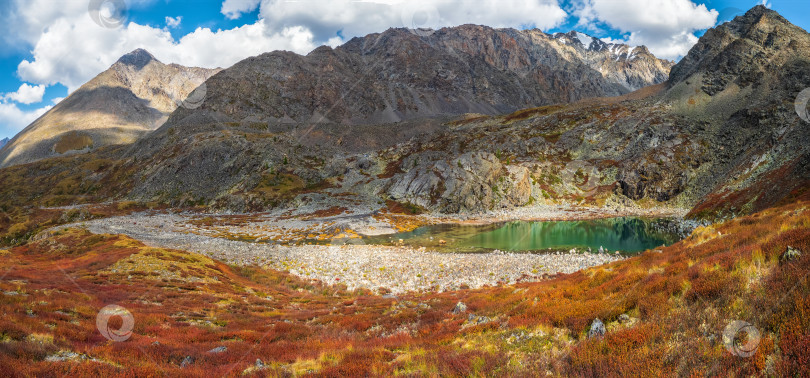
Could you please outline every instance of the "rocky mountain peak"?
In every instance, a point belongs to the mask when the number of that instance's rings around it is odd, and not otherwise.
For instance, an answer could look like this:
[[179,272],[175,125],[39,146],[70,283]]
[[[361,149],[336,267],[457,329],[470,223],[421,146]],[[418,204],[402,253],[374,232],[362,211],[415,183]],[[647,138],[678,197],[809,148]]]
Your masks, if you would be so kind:
[[219,70],[163,64],[145,49],[136,49],[122,57],[108,69],[86,83],[20,132],[0,150],[0,167],[26,163],[49,157],[86,152],[108,145],[131,143],[161,125],[167,118],[188,96],[197,87]]
[[632,46],[621,43],[608,43],[599,38],[577,31],[571,31],[567,33],[556,33],[550,36],[563,44],[583,49],[590,52],[598,52],[607,51],[619,60],[631,60],[642,57],[657,59],[644,45],[636,46]]
[[122,56],[117,62],[126,65],[134,67],[137,70],[141,69],[153,61],[159,62],[153,55],[146,50],[141,48],[138,48],[129,53]]
[[778,12],[774,11],[763,5],[757,5],[750,9],[743,16],[739,16],[744,20],[759,20],[764,17],[776,19],[784,23],[790,23],[781,16]]
[[808,47],[808,34],[802,29],[792,24],[776,12],[760,5],[751,9],[743,15],[709,30],[700,38],[698,42],[680,62],[672,68],[669,80],[670,87],[696,74],[702,74],[704,83],[703,91],[711,95],[724,89],[729,81],[737,81],[741,88],[754,82],[765,73],[768,65],[783,64],[789,55],[793,55]]
[[599,46],[602,41],[597,38],[591,36],[587,34],[577,31],[571,31],[566,34],[572,41],[577,41],[586,49],[591,49],[591,47],[595,42]]

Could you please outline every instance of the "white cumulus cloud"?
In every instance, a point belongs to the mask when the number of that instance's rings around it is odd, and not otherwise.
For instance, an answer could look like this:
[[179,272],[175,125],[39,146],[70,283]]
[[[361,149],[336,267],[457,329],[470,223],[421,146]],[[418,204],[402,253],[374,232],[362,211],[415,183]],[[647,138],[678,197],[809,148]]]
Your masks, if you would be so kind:
[[221,13],[230,19],[237,19],[244,13],[248,13],[254,11],[258,7],[261,0],[225,0],[222,5],[221,9]]
[[316,41],[323,42],[335,36],[338,31],[346,38],[382,31],[390,27],[427,28],[437,28],[472,23],[496,27],[515,27],[526,26],[547,29],[558,25],[564,21],[567,15],[556,0],[367,0],[363,1],[351,0],[332,0],[328,1],[310,0],[289,1],[283,0],[262,0],[260,6],[260,15],[274,31],[297,25],[306,25],[313,33]]
[[169,28],[176,28],[180,25],[182,20],[182,16],[172,17],[166,16],[165,19],[166,26]]
[[[275,50],[289,50],[299,53],[307,53],[318,45],[309,29],[303,26],[291,26],[276,30],[267,27],[264,20],[227,30],[214,30],[200,27],[176,41],[168,30],[130,22],[118,28],[102,28],[88,16],[86,6],[81,8],[64,7],[62,16],[48,15],[52,22],[29,38],[33,41],[32,58],[24,60],[18,65],[17,73],[21,79],[31,83],[50,85],[60,83],[66,86],[71,92],[107,68],[123,55],[137,48],[144,48],[165,63],[171,63],[212,68],[229,66],[247,57]],[[25,15],[28,10],[29,3],[20,2],[18,12]]]
[[29,104],[41,102],[45,91],[46,85],[37,85],[33,86],[25,83],[23,83],[16,92],[7,93],[2,96],[3,99],[13,101],[24,104]]
[[50,105],[30,111],[26,111],[22,110],[14,104],[8,103],[0,103],[0,136],[10,136],[14,135],[39,117],[50,109],[52,106]]

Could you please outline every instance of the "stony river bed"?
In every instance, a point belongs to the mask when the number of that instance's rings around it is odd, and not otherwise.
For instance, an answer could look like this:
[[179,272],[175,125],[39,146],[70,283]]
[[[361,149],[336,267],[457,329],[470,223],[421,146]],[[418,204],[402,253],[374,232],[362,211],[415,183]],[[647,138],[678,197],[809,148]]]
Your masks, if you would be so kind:
[[[183,250],[199,253],[236,265],[257,265],[288,272],[305,279],[317,280],[330,284],[341,284],[350,289],[363,288],[374,290],[383,288],[395,293],[411,291],[446,291],[464,287],[477,288],[483,286],[540,280],[557,273],[571,273],[579,270],[624,259],[617,253],[595,253],[574,249],[563,252],[541,253],[515,253],[495,250],[484,253],[456,253],[440,252],[432,248],[403,245],[363,245],[363,239],[349,237],[340,239],[340,245],[289,245],[234,239],[215,234],[199,222],[200,215],[158,213],[154,214],[141,214],[92,220],[71,225],[85,227],[93,233],[125,234],[150,246]],[[387,226],[369,217],[356,217],[351,221],[354,228],[380,229]],[[258,230],[272,222],[251,222],[240,227]],[[335,221],[324,220],[319,223],[326,228],[333,228]],[[279,223],[296,224],[285,219]],[[349,229],[342,237],[353,235]]]

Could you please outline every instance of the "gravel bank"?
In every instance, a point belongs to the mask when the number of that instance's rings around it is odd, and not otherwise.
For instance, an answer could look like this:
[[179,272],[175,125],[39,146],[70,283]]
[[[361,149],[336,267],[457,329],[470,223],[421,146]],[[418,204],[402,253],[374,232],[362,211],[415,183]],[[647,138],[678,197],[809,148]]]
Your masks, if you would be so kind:
[[231,240],[198,234],[185,216],[173,214],[161,214],[155,215],[137,214],[128,216],[100,219],[79,223],[95,233],[125,234],[151,246],[192,251],[231,263],[242,265],[260,265],[279,270],[286,270],[302,278],[318,280],[331,284],[343,284],[349,288],[388,289],[395,293],[432,290],[440,291],[451,290],[464,286],[476,288],[486,285],[506,284],[543,279],[543,274],[568,273],[622,259],[619,255],[579,253],[532,254],[495,252],[482,254],[443,253],[417,248],[354,244],[342,245],[311,245],[289,246]]

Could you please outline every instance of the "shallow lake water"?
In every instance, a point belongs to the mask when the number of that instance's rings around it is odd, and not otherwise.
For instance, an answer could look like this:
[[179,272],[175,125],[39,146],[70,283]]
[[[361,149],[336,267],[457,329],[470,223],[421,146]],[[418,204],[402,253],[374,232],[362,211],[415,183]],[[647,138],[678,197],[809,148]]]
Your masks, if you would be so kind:
[[[609,251],[620,251],[624,253],[634,253],[674,243],[680,239],[677,234],[665,231],[668,219],[651,219],[624,217],[592,220],[568,221],[515,221],[479,226],[447,224],[422,227],[409,232],[365,238],[363,242],[371,244],[393,244],[402,239],[403,244],[417,247],[422,246],[447,251],[471,252],[491,250],[514,251],[554,251],[591,248],[595,253],[601,247]],[[440,240],[444,240],[445,244],[440,244]]]

